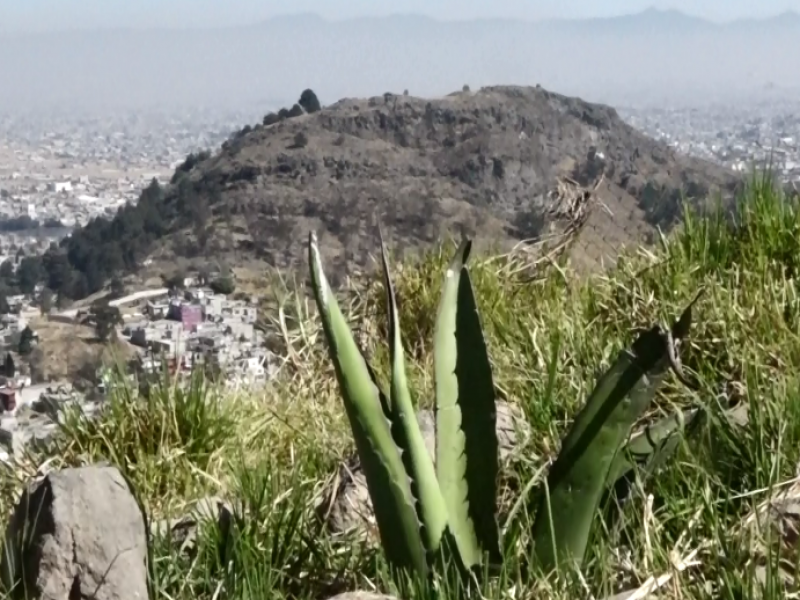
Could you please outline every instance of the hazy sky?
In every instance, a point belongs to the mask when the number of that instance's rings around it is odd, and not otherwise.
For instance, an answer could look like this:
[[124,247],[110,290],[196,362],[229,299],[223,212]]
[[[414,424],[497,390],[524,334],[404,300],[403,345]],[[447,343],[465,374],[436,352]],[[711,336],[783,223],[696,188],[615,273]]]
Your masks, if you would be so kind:
[[[333,20],[369,15],[422,14],[448,21],[489,17],[526,19],[592,17],[639,13],[655,0],[349,0],[163,0],[0,0],[0,31],[73,30],[73,34],[0,35],[0,109],[29,109],[35,106],[91,110],[125,107],[207,106],[266,111],[292,104],[304,88],[311,87],[326,105],[346,96],[365,97],[406,90],[417,96],[440,96],[461,88],[503,84],[540,85],[557,92],[615,104],[654,98],[663,104],[675,99],[685,102],[779,89],[792,94],[800,88],[800,18],[744,23],[731,27],[696,27],[694,22],[662,15],[562,27],[485,21],[456,24],[405,18],[327,24],[312,18],[297,18],[258,27],[226,28],[221,25],[251,24],[286,13],[316,13]],[[671,7],[714,20],[772,16],[788,10],[800,11],[800,0],[692,0],[670,0]]]
[[557,17],[573,18],[578,17],[609,16],[637,12],[651,6],[659,8],[674,8],[696,15],[716,20],[769,16],[788,10],[800,11],[800,0],[635,0],[479,0],[345,0],[258,0],[0,0],[0,31],[24,31],[127,26],[132,27],[164,26],[169,27],[200,27],[249,23],[287,12],[287,6],[291,6],[291,12],[314,12],[329,18],[345,18],[363,15],[382,15],[396,13],[418,13],[445,19],[466,19],[478,17],[508,17],[530,19]]

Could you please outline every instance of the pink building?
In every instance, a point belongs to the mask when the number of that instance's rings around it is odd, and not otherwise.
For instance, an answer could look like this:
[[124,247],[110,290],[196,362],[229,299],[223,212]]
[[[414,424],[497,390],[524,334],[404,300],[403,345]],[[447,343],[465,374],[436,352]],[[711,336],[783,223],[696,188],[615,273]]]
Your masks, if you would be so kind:
[[202,310],[201,306],[192,304],[182,304],[179,309],[179,319],[181,322],[185,331],[191,332],[195,332],[199,324],[203,321]]

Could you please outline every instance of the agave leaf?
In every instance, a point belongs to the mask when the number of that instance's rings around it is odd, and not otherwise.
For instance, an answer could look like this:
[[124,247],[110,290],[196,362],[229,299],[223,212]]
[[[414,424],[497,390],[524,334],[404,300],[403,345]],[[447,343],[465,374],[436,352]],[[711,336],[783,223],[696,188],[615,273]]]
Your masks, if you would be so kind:
[[686,428],[692,424],[700,413],[698,408],[685,411],[678,410],[647,426],[633,434],[617,455],[607,478],[606,484],[611,487],[621,478],[638,466],[640,471],[645,477],[651,475],[667,461],[675,452]]
[[604,518],[606,527],[614,536],[625,527],[626,521],[621,510],[622,505],[630,498],[634,481],[638,480],[644,483],[648,479],[668,460],[673,456],[681,440],[690,437],[697,431],[704,421],[705,412],[697,408],[684,411],[675,412],[646,427],[634,434],[618,454],[607,479],[603,503]]
[[421,573],[427,573],[427,564],[418,521],[408,481],[400,455],[391,434],[390,427],[382,408],[381,391],[371,376],[370,370],[355,341],[324,274],[316,237],[313,231],[309,237],[309,263],[312,285],[324,332],[361,463],[364,470],[383,548],[389,563],[400,568],[412,568]]
[[593,521],[604,491],[606,480],[621,446],[634,423],[647,408],[668,369],[670,338],[687,333],[690,324],[691,304],[671,329],[671,336],[656,326],[640,335],[630,351],[623,351],[612,366],[600,379],[563,442],[561,451],[548,476],[546,492],[543,496],[534,523],[535,552],[544,570],[556,569],[568,562],[579,567],[584,557]]
[[439,550],[443,534],[447,526],[447,509],[436,477],[436,473],[414,413],[406,377],[404,356],[396,298],[390,275],[384,242],[381,235],[381,256],[388,311],[391,372],[391,428],[409,478],[411,494],[416,502],[417,516],[422,525],[422,538],[426,551],[431,555]]
[[636,432],[622,448],[616,457],[607,477],[602,503],[606,528],[610,531],[619,532],[625,524],[621,507],[630,498],[634,483],[637,479],[643,483],[648,479],[668,460],[673,456],[681,440],[692,435],[701,423],[703,414],[698,408],[672,413]]
[[495,394],[489,360],[466,264],[471,246],[470,240],[464,240],[447,270],[435,326],[434,349],[434,372],[436,396],[437,456],[437,475],[447,508],[450,528],[465,566],[472,567],[480,563],[484,553],[488,553],[490,561],[495,565],[501,561],[496,511],[498,460],[498,443],[495,430],[496,416]]

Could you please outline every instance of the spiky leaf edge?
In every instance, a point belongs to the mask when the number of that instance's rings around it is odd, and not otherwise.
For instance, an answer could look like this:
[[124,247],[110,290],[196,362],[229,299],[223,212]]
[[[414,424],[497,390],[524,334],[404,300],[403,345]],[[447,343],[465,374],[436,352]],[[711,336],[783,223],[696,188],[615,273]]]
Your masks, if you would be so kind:
[[448,522],[447,508],[439,486],[434,467],[416,418],[409,391],[405,368],[405,361],[395,291],[391,279],[389,266],[382,234],[379,228],[381,257],[387,308],[391,371],[391,430],[398,448],[409,479],[410,491],[415,502],[416,512],[422,527],[422,539],[429,557],[440,550],[441,541]]
[[700,413],[700,409],[695,408],[687,411],[680,410],[665,416],[635,432],[625,444],[617,456],[607,478],[607,485],[612,486],[622,477],[626,476],[629,472],[638,467],[642,474],[650,475],[656,471],[675,451],[687,428],[693,423]]
[[496,513],[498,458],[495,395],[488,356],[468,271],[466,265],[471,247],[471,241],[464,239],[447,269],[436,320],[434,339],[434,374],[436,397],[437,460],[436,465],[439,483],[448,511],[449,524],[465,566],[470,567],[480,564],[483,554],[487,553],[491,562],[497,565],[501,560]]
[[324,274],[316,236],[312,231],[309,236],[308,258],[313,291],[345,408],[365,475],[384,552],[390,565],[402,569],[413,569],[422,574],[427,574],[428,570],[420,529],[406,473],[397,447],[391,435],[390,426],[382,408],[386,403],[353,337]]

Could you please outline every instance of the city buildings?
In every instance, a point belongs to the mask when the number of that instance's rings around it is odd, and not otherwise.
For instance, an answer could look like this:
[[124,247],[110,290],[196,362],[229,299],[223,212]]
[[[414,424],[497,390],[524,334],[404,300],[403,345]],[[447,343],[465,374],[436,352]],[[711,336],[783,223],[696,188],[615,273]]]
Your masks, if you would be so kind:
[[769,166],[787,183],[800,180],[800,101],[776,99],[744,104],[714,104],[694,106],[619,108],[618,112],[631,125],[656,139],[662,140],[681,153],[708,159],[740,172],[749,172],[755,167],[763,168]]

